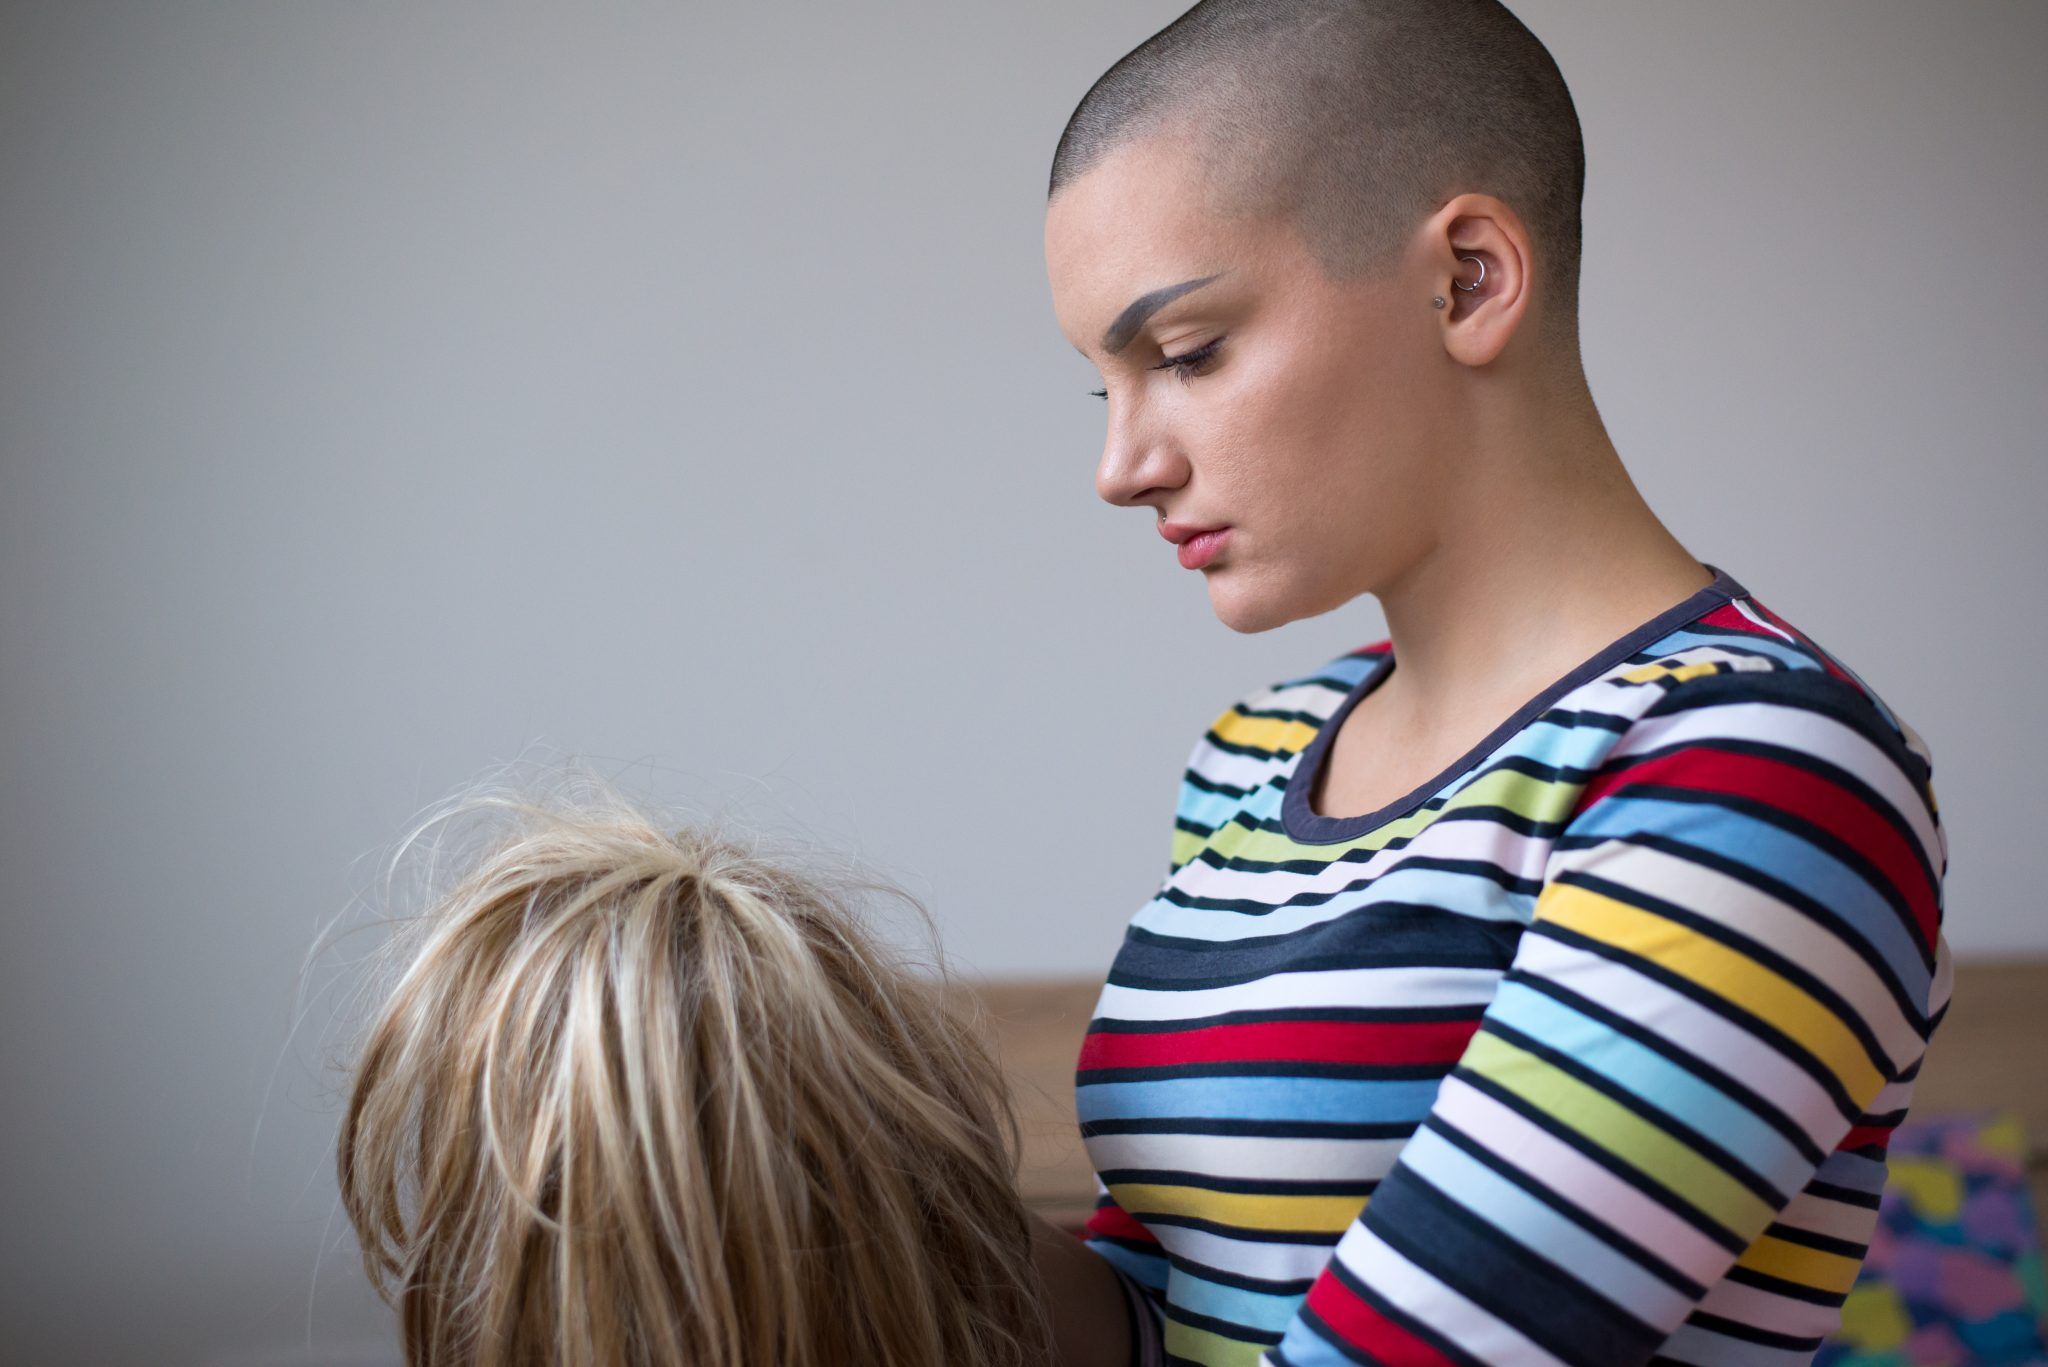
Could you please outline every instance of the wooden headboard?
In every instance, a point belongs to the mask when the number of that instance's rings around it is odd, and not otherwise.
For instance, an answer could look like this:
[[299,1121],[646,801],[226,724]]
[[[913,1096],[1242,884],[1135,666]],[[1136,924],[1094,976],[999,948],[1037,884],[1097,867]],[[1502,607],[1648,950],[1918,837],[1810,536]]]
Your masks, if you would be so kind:
[[[1952,1008],[1937,1033],[1916,1085],[1913,1113],[2007,1110],[2017,1114],[2026,1131],[2037,1214],[2048,1229],[2048,960],[1972,962],[1958,967]],[[1057,1224],[1076,1227],[1093,1207],[1092,1173],[1074,1119],[1073,1070],[1086,1026],[1100,990],[1100,979],[986,980],[972,986],[995,1020],[999,1053],[1010,1076],[1026,1140],[1019,1180],[1026,1200]]]

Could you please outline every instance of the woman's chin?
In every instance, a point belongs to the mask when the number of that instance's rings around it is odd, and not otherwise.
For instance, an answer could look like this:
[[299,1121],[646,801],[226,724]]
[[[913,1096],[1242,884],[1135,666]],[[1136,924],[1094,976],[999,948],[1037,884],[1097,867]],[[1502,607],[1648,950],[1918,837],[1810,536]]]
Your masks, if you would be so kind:
[[1204,571],[1213,611],[1220,622],[1232,630],[1244,634],[1254,634],[1282,626],[1305,615],[1290,595],[1276,591],[1277,586],[1234,572],[1234,567],[1219,563]]

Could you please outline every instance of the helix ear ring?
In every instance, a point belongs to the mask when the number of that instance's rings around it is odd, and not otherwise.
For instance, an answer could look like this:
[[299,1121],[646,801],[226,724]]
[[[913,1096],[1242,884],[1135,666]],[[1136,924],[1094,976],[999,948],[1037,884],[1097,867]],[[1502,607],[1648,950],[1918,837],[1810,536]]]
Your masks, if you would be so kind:
[[1475,290],[1483,283],[1486,273],[1486,266],[1483,260],[1475,256],[1468,255],[1458,258],[1462,260],[1469,260],[1478,263],[1480,268],[1480,278],[1471,285],[1465,285],[1454,279],[1453,283],[1457,288],[1469,292]]

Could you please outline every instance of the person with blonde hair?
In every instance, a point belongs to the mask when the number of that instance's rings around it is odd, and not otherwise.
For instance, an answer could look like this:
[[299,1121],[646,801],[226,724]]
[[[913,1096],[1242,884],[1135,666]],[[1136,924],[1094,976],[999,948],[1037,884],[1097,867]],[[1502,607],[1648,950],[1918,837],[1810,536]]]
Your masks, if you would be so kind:
[[720,821],[674,825],[604,781],[583,775],[552,785],[477,785],[419,825],[399,848],[433,851],[424,911],[403,917],[381,960],[390,974],[357,1053],[337,1151],[341,1194],[373,1282],[400,1313],[405,1356],[414,1367],[545,1363],[1034,1367],[1056,1359],[1033,1244],[1050,1236],[1065,1243],[1047,1262],[1094,1256],[1026,1211],[1016,1191],[1019,1127],[972,998],[885,945],[862,919],[861,895],[901,890],[851,871],[819,872]]

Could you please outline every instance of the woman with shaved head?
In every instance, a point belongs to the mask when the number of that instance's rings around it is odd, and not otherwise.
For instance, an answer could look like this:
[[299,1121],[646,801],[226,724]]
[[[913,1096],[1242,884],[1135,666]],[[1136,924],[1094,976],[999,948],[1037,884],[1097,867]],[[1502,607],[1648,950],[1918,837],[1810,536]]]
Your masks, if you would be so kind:
[[[1058,328],[1100,372],[1107,424],[1097,494],[1149,514],[1231,630],[1262,631],[1376,596],[1390,634],[1277,681],[1236,685],[1187,758],[1162,881],[1131,919],[1078,1058],[1078,1115],[1099,1190],[1084,1240],[1040,1239],[1067,1362],[1319,1367],[1355,1363],[1799,1363],[1834,1326],[1872,1231],[1887,1146],[1950,988],[1941,899],[1947,856],[1925,743],[1849,666],[1671,533],[1642,499],[1601,421],[1580,362],[1576,314],[1584,156],[1573,100],[1546,48],[1497,0],[1203,0],[1109,68],[1073,112],[1053,158],[1044,245]],[[1681,303],[1682,261],[1652,287]]]

